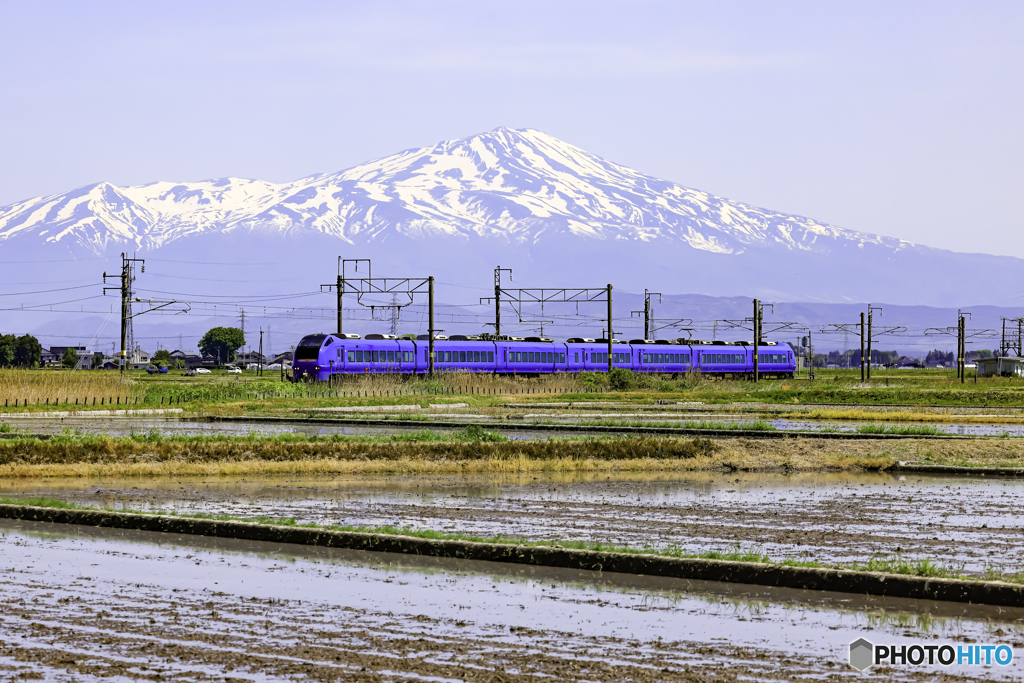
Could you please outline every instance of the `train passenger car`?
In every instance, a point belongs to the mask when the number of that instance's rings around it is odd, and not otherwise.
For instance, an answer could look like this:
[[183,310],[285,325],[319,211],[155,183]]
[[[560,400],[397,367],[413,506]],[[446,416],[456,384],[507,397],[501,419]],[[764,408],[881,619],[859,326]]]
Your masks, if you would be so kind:
[[682,346],[676,341],[631,340],[630,344],[636,349],[636,363],[634,369],[638,372],[661,373],[679,373],[688,372],[691,368],[692,353],[689,346]]
[[[602,339],[572,338],[563,343],[544,338],[454,336],[450,338],[438,336],[434,342],[435,371],[489,373],[530,376],[560,372],[608,371],[608,342]],[[362,338],[357,335],[314,334],[302,338],[296,348],[293,360],[293,380],[326,381],[334,375],[369,374],[420,374],[430,371],[429,340],[425,334],[412,339],[376,334]],[[697,371],[714,376],[749,376],[753,371],[753,345],[749,342],[709,342],[682,339],[670,341],[634,340],[627,344],[619,340],[612,340],[612,365],[637,372],[658,373],[678,373]],[[795,357],[790,346],[764,341],[759,347],[759,374],[763,377],[794,377]]]

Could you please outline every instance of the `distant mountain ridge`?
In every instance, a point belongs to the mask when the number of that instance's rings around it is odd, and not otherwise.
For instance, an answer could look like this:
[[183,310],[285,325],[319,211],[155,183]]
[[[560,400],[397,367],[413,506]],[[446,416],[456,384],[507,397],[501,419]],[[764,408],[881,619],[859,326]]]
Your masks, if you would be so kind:
[[[285,263],[323,257],[330,252],[386,259],[392,265],[477,272],[501,263],[518,266],[530,278],[546,277],[545,285],[613,282],[620,287],[720,295],[746,294],[786,300],[851,301],[874,299],[935,305],[974,301],[1016,285],[1004,268],[1021,266],[1017,259],[942,251],[751,206],[640,173],[535,130],[498,130],[406,151],[336,173],[316,175],[285,184],[234,178],[188,183],[159,182],[126,188],[100,183],[61,194],[22,201],[0,209],[0,249],[15,256],[35,250],[85,256],[114,256],[121,251],[153,252],[222,246],[238,261],[265,260],[268,247]],[[946,274],[957,271],[978,273],[978,281],[952,281]]]
[[161,182],[122,188],[103,182],[66,193],[24,201],[0,210],[0,241],[19,235],[33,235],[48,243],[70,240],[99,255],[111,248],[155,249],[198,233],[243,229],[312,230],[353,242],[378,238],[381,232],[498,235],[514,241],[531,241],[552,230],[590,238],[639,240],[674,239],[700,250],[734,254],[757,242],[812,252],[823,236],[902,248],[909,243],[837,228],[808,219],[759,209],[640,174],[537,131],[498,129],[490,133],[407,151],[334,174],[317,175],[286,184],[231,178],[191,183]]

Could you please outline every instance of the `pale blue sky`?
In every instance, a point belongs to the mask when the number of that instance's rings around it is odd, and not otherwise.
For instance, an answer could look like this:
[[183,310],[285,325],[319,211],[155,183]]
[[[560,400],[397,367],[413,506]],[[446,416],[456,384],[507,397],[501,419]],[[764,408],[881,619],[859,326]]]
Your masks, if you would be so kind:
[[0,3],[0,205],[104,180],[120,184],[235,176],[281,181],[343,168],[390,153],[505,126],[535,128],[646,173],[744,202],[812,217],[845,227],[957,250],[1024,256],[1024,3],[1018,2],[724,2],[517,2],[96,2]]

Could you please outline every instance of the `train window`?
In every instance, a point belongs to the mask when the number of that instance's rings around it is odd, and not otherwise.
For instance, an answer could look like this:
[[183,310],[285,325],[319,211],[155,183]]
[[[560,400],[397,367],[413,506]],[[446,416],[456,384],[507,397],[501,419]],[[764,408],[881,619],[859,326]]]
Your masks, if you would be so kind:
[[522,352],[513,352],[513,361],[511,362],[517,363],[521,362],[522,358]]
[[349,349],[348,354],[348,362],[354,362],[355,360],[355,352]]
[[493,363],[494,361],[494,353],[493,351],[489,351],[485,353],[487,357],[486,362]]
[[356,361],[361,363],[362,362],[363,362],[363,350],[359,350],[355,352],[356,354]]
[[386,353],[386,362],[393,363],[394,361],[394,352],[392,351],[388,351],[386,352],[381,352],[382,354]]
[[458,354],[458,359],[454,362],[466,362],[466,352],[464,351],[455,352]]
[[579,363],[579,354],[578,352],[574,352],[574,363]]

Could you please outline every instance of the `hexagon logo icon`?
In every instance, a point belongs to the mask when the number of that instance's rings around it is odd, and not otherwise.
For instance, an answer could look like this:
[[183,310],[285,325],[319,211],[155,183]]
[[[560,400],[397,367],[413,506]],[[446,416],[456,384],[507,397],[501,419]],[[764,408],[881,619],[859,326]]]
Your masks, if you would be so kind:
[[864,671],[873,665],[873,655],[874,647],[872,643],[864,638],[861,638],[850,643],[849,648],[849,662],[852,667],[859,671]]

